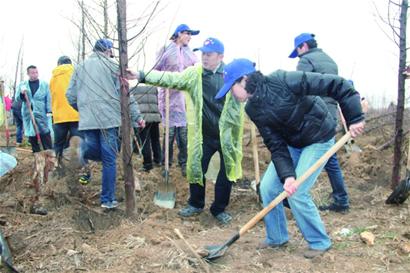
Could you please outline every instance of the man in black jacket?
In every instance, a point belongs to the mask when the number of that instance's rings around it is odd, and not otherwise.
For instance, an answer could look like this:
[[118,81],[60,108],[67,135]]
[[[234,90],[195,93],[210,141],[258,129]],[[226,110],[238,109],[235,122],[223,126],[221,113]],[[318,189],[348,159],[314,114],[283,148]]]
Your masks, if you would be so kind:
[[[335,122],[323,101],[315,96],[329,96],[338,101],[349,125],[351,136],[355,137],[364,131],[364,116],[361,109],[359,95],[347,81],[335,75],[304,72],[287,72],[279,70],[268,76],[262,75],[259,71],[255,71],[254,64],[246,59],[237,59],[224,67],[224,85],[215,98],[222,98],[231,88],[234,97],[241,101],[247,101],[245,111],[258,128],[266,146],[271,152],[272,160],[262,179],[260,189],[263,205],[267,206],[272,200],[284,190],[289,194],[288,200],[294,217],[305,239],[309,245],[309,249],[303,254],[307,258],[312,258],[322,254],[331,247],[331,242],[317,209],[310,195],[310,191],[317,179],[323,166],[315,172],[296,190],[295,179],[303,174],[334,144]],[[289,238],[283,204],[281,203],[269,212],[264,219],[266,227],[267,238],[258,248],[277,247],[282,246],[288,242]]]
[[[302,33],[294,39],[295,48],[289,56],[291,58],[300,57],[297,67],[297,71],[313,72],[338,75],[338,69],[337,65],[333,59],[321,49],[317,47],[317,43],[315,39],[315,35],[310,33]],[[324,168],[327,172],[332,189],[333,203],[327,205],[319,206],[319,210],[328,210],[338,212],[346,212],[349,208],[349,199],[341,169],[336,154],[334,154],[327,162]],[[322,98],[331,114],[337,123],[338,120],[338,106],[336,101],[330,97],[324,97]]]

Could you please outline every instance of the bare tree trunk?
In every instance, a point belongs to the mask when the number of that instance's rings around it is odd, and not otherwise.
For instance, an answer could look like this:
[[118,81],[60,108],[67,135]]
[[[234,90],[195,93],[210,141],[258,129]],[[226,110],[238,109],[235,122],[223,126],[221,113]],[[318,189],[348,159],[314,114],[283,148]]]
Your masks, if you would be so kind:
[[403,154],[402,152],[403,138],[403,118],[404,114],[405,94],[405,75],[403,75],[403,71],[405,71],[406,63],[406,34],[407,20],[408,0],[403,0],[401,4],[400,25],[399,48],[400,52],[399,57],[398,89],[398,95],[396,115],[395,128],[394,152],[392,175],[391,182],[391,187],[394,189],[398,184],[400,180],[401,162]]
[[[121,102],[122,124],[121,130],[122,144],[122,155],[124,174],[124,180],[126,203],[126,213],[129,217],[134,214],[135,206],[135,197],[134,193],[135,191],[133,171],[131,157],[132,153],[131,149],[130,130],[131,126],[129,104],[129,88],[127,83],[121,80]],[[125,76],[128,65],[127,39],[126,24],[126,0],[117,0],[117,9],[118,31],[119,49],[120,71],[120,77],[122,78]]]
[[20,81],[23,81],[24,79],[25,72],[24,65],[24,51],[22,51],[20,59]]
[[103,0],[103,6],[104,22],[104,33],[103,31],[104,38],[108,38],[108,21],[109,23],[108,16],[108,0]]
[[81,60],[84,61],[85,59],[85,44],[86,40],[85,27],[85,15],[84,4],[84,0],[82,0],[81,3],[81,11],[82,15],[81,24]]
[[18,53],[16,65],[15,76],[13,86],[13,96],[12,96],[14,99],[15,92],[16,92],[18,72],[20,63],[20,61],[22,53],[24,38],[23,38],[20,44],[20,47]]

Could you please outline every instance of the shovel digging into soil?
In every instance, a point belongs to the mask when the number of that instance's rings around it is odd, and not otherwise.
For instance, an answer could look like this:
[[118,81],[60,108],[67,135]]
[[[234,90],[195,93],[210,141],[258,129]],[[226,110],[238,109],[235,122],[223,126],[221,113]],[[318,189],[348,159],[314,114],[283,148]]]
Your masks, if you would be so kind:
[[401,182],[394,190],[391,194],[386,201],[386,204],[400,204],[404,203],[409,196],[410,194],[410,137],[409,140],[409,146],[407,162],[406,169],[406,175],[405,179],[401,181]]
[[165,116],[165,148],[164,146],[165,152],[165,164],[164,183],[159,186],[158,192],[155,193],[154,198],[154,203],[160,207],[172,209],[175,206],[176,194],[175,186],[170,182],[169,171],[169,89],[167,89],[165,99],[165,109],[166,107]]
[[[216,246],[206,246],[205,248],[209,253],[203,258],[208,261],[212,261],[217,259],[223,256],[229,247],[254,226],[271,210],[286,198],[288,197],[288,193],[284,191],[276,197],[268,206],[263,209],[250,220],[237,232],[229,239],[222,245]],[[349,131],[329,150],[312,166],[301,176],[297,178],[296,183],[297,187],[301,184],[313,173],[325,162],[347,142],[352,138]]]

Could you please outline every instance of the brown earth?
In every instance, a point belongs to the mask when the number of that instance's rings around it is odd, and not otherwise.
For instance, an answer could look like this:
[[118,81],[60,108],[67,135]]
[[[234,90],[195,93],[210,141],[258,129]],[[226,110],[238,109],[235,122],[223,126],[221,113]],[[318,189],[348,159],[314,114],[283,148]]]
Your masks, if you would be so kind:
[[[178,218],[177,211],[186,203],[188,184],[175,166],[171,170],[171,181],[176,184],[177,192],[176,208],[171,210],[161,209],[153,204],[153,196],[159,183],[163,182],[160,167],[148,173],[136,173],[142,184],[142,191],[137,194],[137,209],[134,219],[125,218],[124,201],[116,211],[104,212],[99,207],[100,167],[94,168],[92,183],[87,186],[77,185],[77,173],[68,170],[66,177],[51,176],[46,195],[39,200],[49,211],[47,217],[28,213],[33,200],[34,190],[30,187],[33,162],[33,156],[28,152],[18,151],[18,167],[0,180],[0,223],[11,247],[16,267],[23,272],[201,272],[205,271],[183,241],[175,234],[174,229],[178,228],[196,251],[206,245],[221,244],[260,210],[255,191],[234,186],[228,211],[235,217],[229,226],[220,226],[206,209],[200,216],[187,219]],[[410,208],[408,199],[402,206],[385,205],[385,200],[391,192],[389,187],[392,159],[392,146],[380,151],[376,149],[391,139],[393,130],[387,125],[370,131],[356,141],[363,153],[349,155],[342,149],[339,154],[351,200],[351,208],[348,214],[330,213],[321,213],[334,247],[323,256],[310,260],[302,258],[306,245],[289,212],[290,245],[280,250],[270,249],[259,251],[254,248],[264,237],[264,224],[260,223],[233,245],[224,256],[213,264],[208,265],[211,272],[410,272],[410,255],[402,251],[403,245],[410,242]],[[330,186],[326,176],[322,174],[312,193],[318,205],[329,201]],[[245,147],[244,167],[245,180],[253,180],[253,168],[251,144]],[[375,235],[375,243],[372,247],[362,242],[359,235],[363,231],[369,231]],[[265,169],[270,157],[266,148],[259,148],[261,170]],[[124,200],[122,173],[120,169],[117,191],[119,201]],[[213,198],[213,183],[207,183],[207,209]],[[141,159],[134,155],[135,169],[141,165]],[[368,128],[378,127],[371,124]],[[245,143],[248,135],[246,130]]]

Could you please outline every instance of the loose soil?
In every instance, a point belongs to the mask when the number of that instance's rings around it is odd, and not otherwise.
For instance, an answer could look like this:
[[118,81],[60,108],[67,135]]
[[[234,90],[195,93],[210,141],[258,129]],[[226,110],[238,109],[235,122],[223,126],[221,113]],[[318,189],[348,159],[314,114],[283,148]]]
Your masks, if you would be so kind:
[[[142,185],[142,191],[136,194],[137,207],[133,218],[125,217],[125,202],[121,202],[118,210],[107,212],[99,208],[99,198],[101,174],[99,165],[93,170],[92,183],[84,187],[77,183],[77,172],[69,169],[62,178],[53,173],[47,185],[46,195],[40,198],[40,202],[49,210],[48,216],[29,214],[35,190],[31,187],[33,157],[30,152],[18,151],[18,165],[12,172],[1,178],[0,189],[0,228],[6,236],[13,254],[15,266],[23,272],[206,272],[184,242],[174,232],[175,228],[179,229],[189,244],[196,250],[201,250],[206,245],[221,244],[257,213],[261,209],[255,192],[244,183],[254,179],[251,145],[245,145],[250,131],[246,130],[244,138],[244,179],[233,188],[230,204],[228,210],[233,216],[233,222],[227,226],[220,226],[209,212],[209,206],[213,199],[213,183],[208,180],[207,189],[206,210],[198,216],[187,219],[178,218],[177,211],[186,204],[188,196],[188,185],[177,166],[171,167],[171,180],[177,187],[176,209],[163,209],[153,205],[153,197],[158,185],[164,182],[161,168],[156,168],[149,173],[135,172]],[[391,192],[389,185],[392,166],[392,146],[382,150],[375,149],[391,139],[393,134],[390,126],[379,126],[375,124],[369,126],[372,130],[358,139],[356,143],[363,149],[362,153],[349,155],[343,149],[338,153],[351,199],[351,208],[348,214],[320,213],[333,242],[333,248],[323,256],[310,260],[303,258],[303,252],[307,247],[289,210],[287,214],[291,240],[287,247],[277,250],[272,249],[256,250],[257,244],[265,237],[264,224],[260,223],[233,245],[222,258],[208,265],[211,272],[410,272],[410,255],[402,250],[404,244],[410,244],[410,212],[409,199],[401,206],[386,205],[385,200]],[[322,174],[312,192],[315,201],[318,205],[330,202],[331,189],[327,176]],[[262,172],[266,167],[271,156],[259,138],[259,157]],[[371,246],[361,241],[359,234],[364,231],[369,231],[375,235],[375,244]],[[116,193],[119,201],[124,201],[122,171],[120,166]],[[134,153],[133,160],[136,170],[141,166],[141,159]]]

